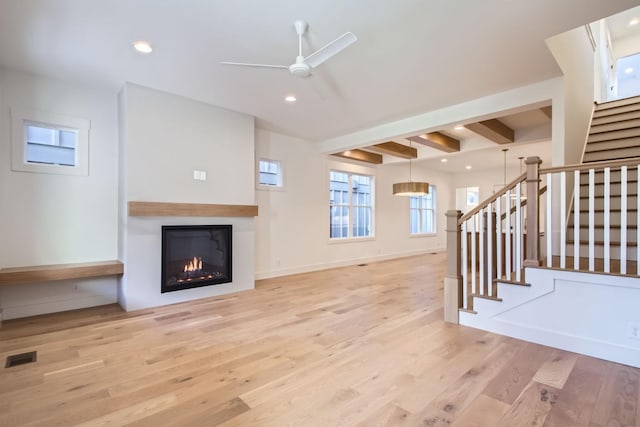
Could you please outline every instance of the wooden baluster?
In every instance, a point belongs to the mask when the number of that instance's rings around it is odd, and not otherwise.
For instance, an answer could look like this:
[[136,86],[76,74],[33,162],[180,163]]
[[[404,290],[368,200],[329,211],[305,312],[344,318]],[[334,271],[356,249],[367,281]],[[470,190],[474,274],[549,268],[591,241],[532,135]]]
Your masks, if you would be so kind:
[[636,231],[636,275],[640,275],[640,165],[638,165],[636,169]]
[[460,211],[452,210],[446,212],[447,224],[446,232],[447,234],[447,268],[444,280],[444,320],[453,323],[459,323],[459,310],[463,305],[462,296],[463,298],[461,271],[460,257],[461,249],[461,229],[458,220],[462,215]]

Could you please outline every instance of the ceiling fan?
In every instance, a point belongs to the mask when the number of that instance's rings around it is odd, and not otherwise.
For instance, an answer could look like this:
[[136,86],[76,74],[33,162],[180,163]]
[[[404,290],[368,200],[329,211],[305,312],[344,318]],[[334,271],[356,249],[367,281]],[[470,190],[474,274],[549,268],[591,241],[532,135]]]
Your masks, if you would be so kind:
[[315,68],[324,62],[340,52],[353,43],[358,39],[353,33],[348,32],[322,47],[304,58],[302,51],[302,37],[306,32],[308,27],[308,23],[302,20],[298,20],[293,23],[298,37],[298,54],[294,63],[288,66],[284,65],[274,65],[247,63],[229,62],[221,62],[221,64],[230,65],[252,67],[288,69],[290,73],[295,76],[304,78],[311,75],[311,70]]

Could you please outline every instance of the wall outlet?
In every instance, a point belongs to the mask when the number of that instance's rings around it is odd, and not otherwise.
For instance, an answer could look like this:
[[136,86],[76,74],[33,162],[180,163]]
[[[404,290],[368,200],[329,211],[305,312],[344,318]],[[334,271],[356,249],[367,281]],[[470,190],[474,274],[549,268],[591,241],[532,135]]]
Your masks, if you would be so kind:
[[193,173],[193,179],[195,180],[206,181],[206,175],[207,175],[206,171],[196,170],[194,170]]
[[632,321],[628,322],[627,334],[629,338],[640,340],[640,321],[634,322],[636,321]]

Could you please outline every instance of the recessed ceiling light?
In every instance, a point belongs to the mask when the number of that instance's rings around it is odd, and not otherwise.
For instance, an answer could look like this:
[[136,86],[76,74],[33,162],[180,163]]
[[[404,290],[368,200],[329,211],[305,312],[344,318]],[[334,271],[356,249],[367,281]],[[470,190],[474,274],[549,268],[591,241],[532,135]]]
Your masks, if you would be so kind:
[[152,52],[152,48],[149,42],[142,40],[140,40],[133,43],[133,46],[135,50],[141,53],[147,54]]
[[297,99],[296,97],[292,95],[289,95],[285,97],[285,101],[289,103],[292,103],[297,101]]
[[462,125],[456,125],[454,128],[454,130],[459,131],[464,129],[464,126]]
[[467,165],[466,167],[465,165],[465,169],[469,170],[473,168],[472,167],[471,165]]
[[628,67],[623,71],[627,74],[629,74],[633,73],[634,70],[633,67]]
[[630,26],[634,26],[638,24],[640,21],[638,18],[634,18],[630,20],[628,25]]
[[442,163],[446,163],[448,160],[446,158],[442,158],[441,161]]

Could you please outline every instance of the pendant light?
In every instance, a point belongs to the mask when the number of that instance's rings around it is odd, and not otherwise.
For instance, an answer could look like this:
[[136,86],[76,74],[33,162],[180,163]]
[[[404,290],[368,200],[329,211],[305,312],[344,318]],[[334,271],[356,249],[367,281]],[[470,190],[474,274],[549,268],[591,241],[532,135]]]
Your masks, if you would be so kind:
[[[402,196],[413,196],[424,195],[428,194],[429,190],[429,184],[426,182],[416,182],[412,181],[412,170],[411,157],[409,160],[409,181],[405,182],[393,183],[393,195]],[[411,148],[411,140],[409,140],[410,146]]]

